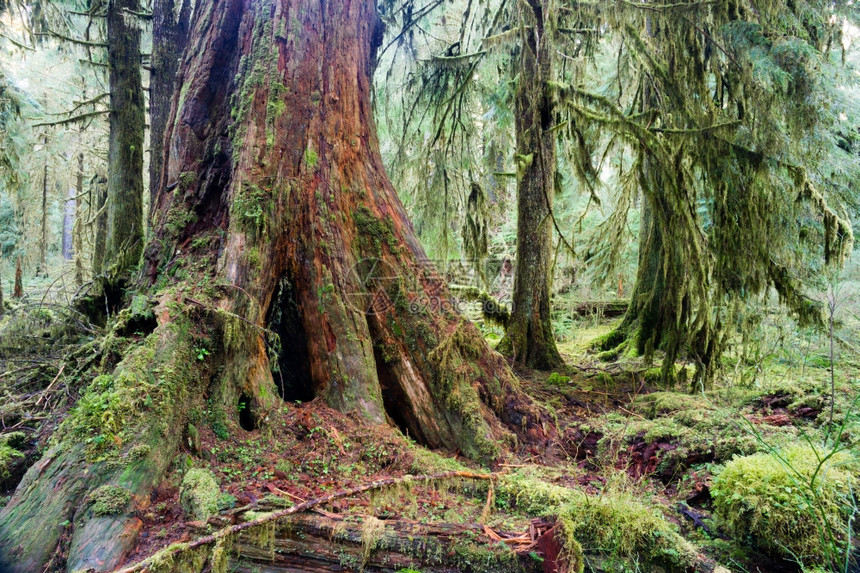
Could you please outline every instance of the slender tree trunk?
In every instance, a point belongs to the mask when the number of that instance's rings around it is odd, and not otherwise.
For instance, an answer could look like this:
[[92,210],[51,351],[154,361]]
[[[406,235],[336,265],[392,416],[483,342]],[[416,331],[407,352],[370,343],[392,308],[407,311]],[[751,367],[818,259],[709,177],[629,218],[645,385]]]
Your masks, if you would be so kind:
[[64,203],[63,216],[62,244],[61,249],[63,259],[66,261],[72,260],[74,254],[73,237],[73,232],[76,220],[75,217],[77,200],[76,199],[76,191],[74,187],[69,187],[67,193],[67,198]]
[[14,286],[13,291],[13,298],[18,299],[23,298],[23,285],[21,259],[19,255],[16,260],[16,265]]
[[98,174],[94,181],[95,193],[94,225],[95,225],[93,250],[92,257],[92,271],[94,276],[100,275],[104,270],[104,262],[107,231],[107,178],[102,174]]
[[79,153],[75,184],[77,198],[75,204],[73,235],[73,246],[75,269],[75,283],[79,288],[83,283],[83,231],[82,211],[81,207],[84,194],[83,185],[83,181],[84,157],[83,153]]
[[40,258],[39,267],[36,273],[47,275],[47,194],[48,184],[47,180],[48,174],[48,166],[46,162],[43,169],[42,201],[41,206],[41,236],[39,245],[40,251]]
[[151,60],[150,89],[150,217],[154,211],[154,207],[161,183],[164,133],[170,113],[170,106],[175,87],[180,62],[187,40],[192,0],[156,0],[153,5],[152,56]]
[[[2,272],[0,272],[0,317],[5,313],[5,305],[3,293],[2,280]],[[0,263],[0,271],[2,271],[2,263]]]
[[[445,305],[451,299],[444,283],[431,268],[383,168],[371,112],[370,74],[381,33],[374,0],[319,3],[313,0],[201,0],[196,8],[165,137],[162,182],[156,201],[154,235],[144,252],[157,325],[144,342],[129,349],[105,386],[91,387],[87,393],[120,393],[132,408],[91,417],[85,407],[75,409],[64,423],[62,437],[28,473],[0,515],[0,546],[11,572],[41,570],[69,524],[68,569],[111,570],[133,548],[141,522],[132,513],[147,506],[152,488],[164,478],[193,409],[220,409],[231,427],[239,430],[238,403],[244,404],[245,426],[265,425],[268,411],[299,395],[319,397],[340,410],[355,412],[370,423],[395,423],[425,445],[452,449],[485,463],[496,459],[518,431],[531,440],[545,440],[552,423],[519,389],[503,358],[489,349],[474,326]],[[94,516],[90,493],[106,483],[127,489],[130,503],[116,515]],[[278,360],[279,371],[296,373],[289,381],[274,377],[264,328],[280,335]],[[211,360],[195,360],[195,347],[209,348]],[[104,438],[98,443],[84,439],[95,431]],[[153,372],[166,381],[153,389]]]
[[140,31],[131,12],[139,12],[139,0],[110,0],[108,5],[107,24],[108,62],[111,110],[109,116],[110,130],[108,156],[108,176],[107,231],[105,247],[105,261],[113,267],[115,277],[124,278],[138,262],[143,248],[143,185],[144,103],[140,66]]
[[555,136],[551,131],[554,108],[547,82],[553,80],[552,25],[550,19],[555,18],[555,7],[545,0],[531,0],[519,4],[526,31],[522,40],[520,69],[515,98],[516,159],[518,180],[517,197],[517,264],[511,315],[506,334],[498,346],[502,352],[513,357],[521,365],[545,370],[559,367],[563,362],[556,347],[552,330],[550,301],[552,252],[552,227],[551,211],[553,202],[556,168]]

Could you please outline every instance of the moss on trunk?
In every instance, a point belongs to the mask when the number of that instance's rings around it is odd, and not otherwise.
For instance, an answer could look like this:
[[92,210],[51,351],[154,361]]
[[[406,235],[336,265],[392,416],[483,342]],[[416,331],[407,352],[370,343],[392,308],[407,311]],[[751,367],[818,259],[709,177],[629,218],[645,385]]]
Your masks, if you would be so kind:
[[111,0],[108,6],[107,27],[108,63],[110,94],[108,169],[107,231],[105,241],[105,258],[113,267],[113,275],[124,278],[137,263],[143,248],[143,154],[145,119],[144,100],[140,67],[140,31],[130,14],[140,12],[138,0]]
[[517,264],[511,314],[505,336],[498,347],[501,352],[514,358],[518,364],[545,370],[557,368],[563,364],[555,343],[551,322],[552,208],[555,191],[556,159],[555,135],[551,129],[554,115],[553,93],[548,84],[553,78],[553,37],[555,9],[541,0],[534,0],[518,5],[523,26],[520,71],[515,98],[516,117],[517,207]]
[[[427,445],[455,450],[489,464],[517,441],[515,431],[542,441],[552,429],[547,416],[526,397],[502,357],[488,348],[475,327],[449,309],[447,287],[429,264],[383,168],[371,114],[370,73],[381,30],[374,1],[317,3],[307,0],[199,2],[166,128],[162,176],[154,207],[155,230],[145,250],[144,280],[156,326],[142,343],[115,347],[123,361],[94,380],[63,427],[50,454],[31,471],[9,504],[0,511],[0,541],[12,571],[39,570],[59,543],[63,522],[74,530],[68,553],[68,567],[111,570],[135,542],[135,510],[146,508],[153,485],[163,478],[193,411],[210,411],[223,432],[264,427],[270,410],[289,398],[276,366],[287,363],[303,374],[292,382],[342,411],[355,411],[370,423],[389,421]],[[90,491],[109,483],[131,492],[130,506],[119,514],[92,517],[83,502]],[[135,304],[121,313],[104,347],[141,328],[132,315],[146,314],[146,304]],[[21,539],[20,531],[38,527],[40,535]],[[282,340],[275,332],[298,334]]]

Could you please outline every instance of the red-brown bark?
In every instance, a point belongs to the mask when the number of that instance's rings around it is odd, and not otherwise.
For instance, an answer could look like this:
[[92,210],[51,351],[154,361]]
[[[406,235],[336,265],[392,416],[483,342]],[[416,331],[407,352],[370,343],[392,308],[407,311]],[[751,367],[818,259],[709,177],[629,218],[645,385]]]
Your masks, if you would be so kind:
[[[155,205],[156,229],[145,251],[144,277],[157,301],[156,326],[146,344],[128,352],[117,369],[115,385],[148,384],[141,367],[182,380],[152,411],[145,406],[115,429],[119,468],[103,463],[93,472],[91,452],[60,441],[25,478],[21,488],[0,513],[0,545],[16,572],[42,567],[62,538],[59,524],[67,520],[74,531],[68,553],[68,568],[108,570],[120,563],[135,541],[135,522],[130,511],[147,506],[151,487],[164,475],[192,408],[222,408],[238,428],[237,402],[250,411],[252,424],[265,425],[267,411],[286,399],[317,397],[344,411],[356,411],[370,423],[393,422],[425,445],[447,448],[487,463],[499,457],[520,432],[532,439],[545,438],[549,427],[541,411],[522,393],[504,359],[488,348],[475,327],[450,309],[448,289],[431,268],[383,168],[371,113],[370,74],[382,29],[372,0],[321,2],[317,0],[205,0],[196,7],[165,134],[164,165]],[[123,487],[133,495],[129,507],[118,515],[94,517],[86,502],[88,493],[106,483]],[[211,353],[211,361],[198,362],[192,353],[202,343]],[[130,458],[135,442],[152,447],[142,458]],[[29,527],[42,532],[31,539],[10,539]],[[274,352],[271,330],[280,336],[280,352]],[[55,509],[48,515],[38,510],[43,501]]]

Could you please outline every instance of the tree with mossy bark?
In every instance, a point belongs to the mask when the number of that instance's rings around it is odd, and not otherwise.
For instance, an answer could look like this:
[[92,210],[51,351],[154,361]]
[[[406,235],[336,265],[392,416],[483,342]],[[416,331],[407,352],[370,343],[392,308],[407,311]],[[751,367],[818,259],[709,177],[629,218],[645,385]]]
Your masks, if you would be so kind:
[[105,256],[111,266],[111,274],[115,280],[124,281],[138,262],[143,249],[144,232],[143,205],[143,151],[145,124],[145,107],[140,62],[141,33],[135,15],[141,11],[138,0],[109,0],[107,10],[107,51],[110,99],[110,129],[108,153],[108,181],[106,211],[107,221]]
[[[561,98],[579,120],[612,131],[614,145],[622,144],[635,155],[630,175],[637,182],[622,191],[629,194],[642,193],[644,206],[640,239],[640,265],[628,313],[618,328],[597,342],[610,359],[622,353],[651,357],[656,350],[664,350],[663,380],[672,381],[676,358],[683,357],[697,365],[696,387],[712,378],[725,343],[735,301],[766,295],[772,288],[801,323],[817,322],[820,311],[803,289],[822,264],[839,264],[851,249],[852,235],[839,187],[820,150],[837,151],[828,127],[832,124],[830,93],[818,68],[829,69],[828,52],[834,30],[831,5],[796,5],[772,2],[761,8],[737,1],[718,5],[691,3],[656,3],[646,6],[606,4],[604,13],[618,43],[616,78],[620,89],[601,95],[574,83],[560,86]],[[626,218],[622,215],[609,235],[617,235]],[[628,208],[633,202],[629,196],[622,203]]]
[[[552,427],[544,413],[524,395],[503,358],[489,349],[474,326],[450,310],[448,289],[430,266],[382,166],[371,110],[370,75],[382,28],[372,1],[318,3],[302,0],[200,2],[194,12],[165,134],[162,182],[156,198],[154,234],[145,249],[140,293],[112,324],[108,336],[121,337],[130,330],[146,336],[130,344],[87,386],[40,461],[30,470],[0,515],[0,547],[11,571],[40,570],[60,545],[69,569],[111,570],[133,549],[140,526],[132,511],[147,506],[150,492],[168,471],[194,408],[222,412],[227,427],[239,431],[239,403],[245,429],[264,427],[268,413],[286,400],[317,398],[340,410],[355,412],[370,424],[391,422],[425,445],[455,450],[487,464],[497,459],[522,436],[545,440]],[[88,493],[107,484],[129,491],[129,505],[110,515],[95,515]]]
[[545,370],[558,369],[563,363],[556,346],[551,323],[552,238],[555,216],[553,209],[557,170],[556,137],[553,128],[556,119],[554,93],[549,87],[554,80],[559,6],[552,0],[535,0],[519,3],[520,54],[515,99],[517,198],[517,257],[511,313],[504,336],[498,347],[500,351],[513,357],[518,364]]
[[[558,182],[556,145],[559,138],[582,137],[576,126],[558,119],[558,100],[551,86],[556,83],[556,62],[567,58],[578,61],[591,49],[578,45],[577,17],[561,9],[563,3],[538,1],[518,4],[489,4],[481,8],[451,8],[462,21],[460,32],[442,51],[420,59],[401,104],[402,125],[392,127],[401,140],[410,135],[433,147],[433,153],[415,153],[417,166],[410,163],[408,153],[400,145],[393,168],[398,175],[423,173],[431,183],[444,178],[444,192],[433,184],[416,186],[418,215],[428,228],[421,237],[439,243],[437,228],[444,238],[451,223],[447,199],[450,187],[457,189],[457,181],[468,183],[463,187],[463,252],[467,260],[480,263],[487,255],[486,239],[481,240],[479,230],[486,228],[488,216],[483,191],[474,181],[470,153],[482,145],[481,137],[488,138],[489,185],[496,185],[505,175],[497,143],[513,136],[517,142],[511,158],[515,167],[517,214],[516,253],[517,263],[510,321],[505,320],[506,334],[497,349],[514,358],[518,364],[545,369],[558,368],[563,362],[556,347],[551,324],[552,233],[562,234],[552,206]],[[452,154],[469,167],[469,176],[457,178],[446,156]],[[588,185],[593,185],[594,171],[576,156],[577,172]],[[488,105],[482,125],[463,121],[463,117]],[[444,205],[438,205],[442,196],[446,198]]]

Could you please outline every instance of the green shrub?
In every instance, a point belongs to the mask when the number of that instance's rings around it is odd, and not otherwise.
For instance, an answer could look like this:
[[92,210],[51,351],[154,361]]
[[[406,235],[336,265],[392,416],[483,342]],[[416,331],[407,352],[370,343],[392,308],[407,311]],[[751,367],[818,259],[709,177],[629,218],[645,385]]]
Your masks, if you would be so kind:
[[715,513],[736,539],[749,539],[758,548],[772,555],[793,559],[805,564],[826,563],[837,558],[848,527],[848,505],[851,488],[857,486],[857,479],[848,465],[852,457],[843,451],[830,456],[807,445],[794,445],[770,454],[760,453],[733,459],[715,478],[712,490]]
[[8,478],[10,475],[9,467],[13,459],[24,457],[24,454],[13,447],[9,446],[7,442],[3,441],[0,444],[0,478]]
[[624,570],[634,561],[650,568],[655,567],[673,571],[683,571],[694,564],[697,552],[694,547],[680,536],[673,525],[669,523],[657,509],[638,500],[633,492],[625,491],[607,491],[598,496],[591,496],[579,491],[544,482],[526,471],[520,471],[503,477],[497,482],[495,492],[497,505],[517,508],[532,516],[556,516],[561,526],[561,542],[564,558],[573,571],[582,571],[583,560],[582,553],[601,556],[604,560],[600,568]]

